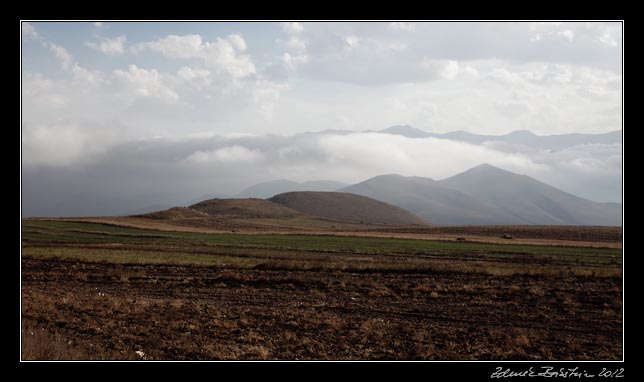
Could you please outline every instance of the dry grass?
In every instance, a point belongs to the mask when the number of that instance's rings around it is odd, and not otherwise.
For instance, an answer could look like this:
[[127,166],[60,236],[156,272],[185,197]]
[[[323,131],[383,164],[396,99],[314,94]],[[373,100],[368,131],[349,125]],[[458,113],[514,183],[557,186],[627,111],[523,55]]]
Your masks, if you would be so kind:
[[[529,359],[539,358],[556,359],[613,359],[612,354],[619,354],[620,325],[619,280],[600,278],[513,275],[497,277],[473,273],[354,273],[330,271],[283,271],[171,265],[130,265],[30,259],[23,261],[23,315],[30,319],[29,331],[40,330],[24,343],[24,359],[140,359],[157,360],[254,359]],[[69,275],[88,274],[88,278]],[[124,270],[129,276],[119,277]]]
[[116,351],[110,351],[94,344],[89,344],[87,348],[79,345],[68,339],[64,334],[41,327],[34,323],[23,320],[21,336],[21,359],[27,361],[71,360],[135,360],[140,359],[134,351],[128,354]]
[[41,232],[28,234],[22,255],[22,273],[23,359],[135,359],[139,360],[276,359],[613,359],[621,356],[621,271],[619,250],[491,244],[308,235],[252,235],[167,233],[167,239],[150,238],[145,231],[80,223],[37,221],[26,225]]

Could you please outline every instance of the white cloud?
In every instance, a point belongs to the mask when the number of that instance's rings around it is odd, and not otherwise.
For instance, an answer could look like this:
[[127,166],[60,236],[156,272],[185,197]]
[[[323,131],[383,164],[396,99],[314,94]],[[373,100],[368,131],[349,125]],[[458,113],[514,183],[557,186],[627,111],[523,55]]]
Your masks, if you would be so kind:
[[106,25],[102,22],[95,22],[93,23],[94,27],[99,28],[104,28],[105,26]]
[[421,67],[432,77],[429,78],[435,78],[446,79],[450,80],[456,78],[459,71],[459,65],[457,61],[449,60],[426,60],[421,63]]
[[400,30],[410,32],[414,30],[415,29],[415,25],[414,23],[404,22],[392,22],[388,24],[388,28],[394,30]]
[[[83,171],[71,172],[66,168],[51,168],[53,162],[39,158],[40,163],[50,165],[46,172],[26,165],[23,178],[32,198],[26,205],[59,205],[61,201],[81,190],[92,195],[90,203],[80,208],[73,196],[70,204],[51,211],[51,215],[69,215],[71,211],[80,215],[112,214],[127,210],[124,206],[134,210],[152,201],[162,200],[170,205],[179,205],[204,194],[216,193],[233,195],[249,185],[264,181],[283,178],[299,181],[329,179],[352,183],[386,173],[442,179],[485,162],[516,173],[529,175],[566,191],[596,200],[621,200],[621,145],[587,145],[551,152],[542,151],[517,153],[453,141],[430,138],[414,139],[377,133],[340,135],[328,133],[321,135],[223,137],[208,136],[197,139],[150,139],[114,146],[98,155],[89,164],[83,150],[67,159],[52,157],[57,163],[73,163],[84,167]],[[48,188],[47,203],[42,202],[42,188]],[[37,208],[32,208],[31,214],[41,215]],[[23,158],[27,157],[23,144]],[[95,138],[87,141],[101,142]]]
[[348,35],[343,38],[345,45],[344,49],[349,52],[359,47],[360,43],[360,38],[355,35]]
[[298,34],[304,31],[304,25],[300,22],[284,22],[280,24],[282,25],[282,27],[287,33],[292,34]]
[[[449,176],[482,163],[488,163],[510,169],[531,165],[530,160],[519,154],[511,154],[498,152],[484,147],[454,141],[432,138],[409,138],[376,133],[362,133],[345,135],[325,135],[320,137],[318,143],[327,158],[324,162],[316,165],[320,167],[327,166],[333,168],[338,165],[352,170],[351,178],[347,177],[341,180],[352,182],[360,181],[369,177],[389,173],[395,173],[412,176],[423,176],[439,179]],[[326,170],[319,168],[316,172]]]
[[305,63],[309,60],[308,56],[304,55],[298,55],[292,56],[292,55],[288,53],[284,53],[282,57],[282,60],[285,65],[288,69],[294,70],[297,66]]
[[247,49],[247,45],[242,36],[233,33],[225,38],[218,37],[214,42],[203,42],[202,37],[196,34],[189,35],[171,35],[154,41],[135,44],[132,48],[132,52],[137,53],[147,50],[156,51],[169,58],[180,59],[193,59],[195,58],[203,60],[204,64],[218,72],[228,74],[235,78],[243,78],[256,74],[256,70],[254,65],[247,54],[243,54]]
[[294,36],[293,36],[291,37],[290,37],[286,44],[289,48],[295,49],[298,50],[302,50],[306,49],[306,41],[298,37]]
[[169,103],[173,103],[179,101],[179,96],[164,80],[163,76],[157,70],[153,69],[147,70],[133,64],[128,66],[128,70],[124,71],[119,69],[113,71],[113,76],[120,88],[125,90],[125,95],[130,98],[129,101],[133,101],[132,94],[142,98],[157,99]]
[[471,66],[467,65],[462,69],[462,73],[466,76],[472,78],[477,78],[479,77],[479,73],[478,70]]
[[214,68],[217,70],[225,72],[231,75],[235,78],[244,78],[256,74],[256,70],[254,64],[250,61],[250,56],[240,53],[246,50],[246,46],[243,39],[238,35],[231,35],[224,39],[218,38],[214,43],[208,44],[204,47],[204,58],[205,64]]
[[75,62],[72,66],[70,70],[72,74],[74,79],[83,83],[87,85],[94,86],[102,84],[105,80],[103,77],[102,73],[95,71],[91,71],[81,66]]
[[500,83],[510,85],[520,85],[525,83],[525,80],[517,73],[509,70],[505,68],[494,68],[487,74],[487,78]]
[[126,36],[122,35],[111,39],[107,38],[101,38],[101,41],[97,43],[90,42],[86,43],[87,46],[99,51],[100,52],[107,55],[119,55],[125,53],[125,48]]
[[[67,166],[76,167],[89,164],[98,155],[104,153],[107,149],[110,139],[103,133],[90,132],[87,127],[72,123],[67,124],[39,125],[27,125],[22,127],[22,160],[24,166]],[[101,139],[97,139],[100,135]]]
[[611,47],[616,47],[618,44],[616,40],[611,36],[610,32],[603,32],[598,38],[599,42],[600,42],[605,45]]
[[57,84],[52,80],[45,78],[41,73],[27,73],[22,81],[22,98],[27,110],[30,104],[36,104],[49,109],[57,110],[67,105],[68,101],[67,97],[59,91]]
[[559,35],[571,42],[574,40],[574,33],[572,30],[568,29],[558,32]]
[[506,101],[499,101],[495,102],[495,107],[498,112],[502,115],[514,119],[525,115],[532,112],[533,108],[530,104],[525,102],[512,100]]
[[243,52],[247,50],[247,45],[243,37],[237,34],[230,34],[226,39],[233,47],[236,51],[241,52]]
[[[110,36],[127,36],[121,47],[127,55],[105,62],[101,57],[101,39],[91,40],[96,50],[46,41],[39,23],[22,23],[23,39],[36,37],[38,43],[27,42],[23,51],[22,92],[26,163],[34,167],[53,163],[63,168],[92,158],[103,157],[102,168],[118,168],[118,176],[105,175],[111,184],[137,166],[149,166],[150,172],[139,173],[143,179],[176,167],[192,189],[209,190],[248,184],[259,178],[314,177],[356,181],[388,171],[439,178],[443,167],[453,166],[444,172],[447,176],[484,161],[525,173],[584,192],[610,195],[620,182],[619,148],[604,149],[586,147],[564,154],[526,152],[504,160],[506,149],[488,147],[483,151],[444,142],[363,136],[322,140],[261,136],[267,132],[282,134],[329,129],[377,130],[400,123],[437,133],[459,130],[482,134],[502,134],[523,128],[539,134],[598,133],[619,129],[622,122],[621,23],[570,23],[529,25],[525,23],[416,23],[412,32],[386,23],[342,23],[257,24],[267,26],[265,35],[249,24],[219,25],[229,31],[219,36],[177,28],[172,24],[159,24],[159,38],[132,41],[138,25],[130,23],[109,24]],[[145,141],[152,136],[178,137],[203,132],[216,136],[196,142],[191,149]],[[47,35],[56,36],[77,26],[80,35],[104,32],[87,23],[74,26],[47,25]],[[112,151],[92,146],[105,140],[100,130],[114,131],[122,145]],[[193,166],[179,159],[193,155],[205,163],[227,163],[220,166]],[[121,53],[120,41],[113,45],[103,44],[104,52]],[[222,138],[223,133],[253,133],[255,137]],[[156,178],[149,189],[162,190],[154,184],[171,186]],[[222,183],[207,183],[217,173]],[[101,122],[107,124],[95,130],[92,125]],[[131,143],[132,139],[142,139],[145,144]],[[528,43],[539,35],[539,42]]]
[[52,53],[53,53],[60,63],[63,69],[72,75],[75,80],[83,82],[89,85],[96,85],[104,80],[99,72],[91,71],[82,67],[76,62],[74,58],[65,47],[49,42],[44,42],[43,45],[49,48]]
[[[120,130],[131,136],[144,136],[153,130],[173,134],[180,125],[189,132],[203,131],[210,128],[228,128],[232,125],[259,126],[271,120],[281,92],[289,86],[285,84],[277,84],[253,74],[255,69],[248,55],[240,53],[249,49],[240,35],[230,35],[211,43],[200,43],[198,63],[180,67],[176,72],[164,72],[157,69],[134,64],[105,73],[82,67],[65,47],[46,41],[42,43],[56,58],[67,76],[54,81],[48,76],[27,71],[23,75],[23,104],[25,112],[25,121],[34,124],[46,124],[54,120],[67,120],[81,122],[110,120],[124,127]],[[305,61],[304,57],[294,56],[292,65]],[[160,110],[157,102],[165,103]],[[186,115],[190,115],[190,121],[186,122]],[[129,129],[126,125],[137,127]]]
[[536,22],[530,24],[531,37],[529,38],[533,42],[541,42],[549,40],[552,41],[565,41],[572,43],[576,33],[569,27],[573,24],[568,23],[554,22]]
[[212,164],[221,163],[225,164],[238,163],[254,163],[264,158],[261,152],[257,150],[252,150],[242,146],[236,145],[219,148],[211,151],[198,151],[190,155],[185,161],[200,164]]
[[132,52],[137,53],[147,49],[160,53],[169,58],[185,59],[197,57],[200,57],[203,48],[201,36],[196,34],[191,34],[187,35],[170,35],[164,38],[160,38],[155,41],[139,43],[132,46]]
[[21,25],[22,37],[25,38],[37,39],[39,36],[34,26],[28,22],[22,22]]
[[74,63],[74,59],[72,55],[62,46],[50,42],[44,43],[54,54],[61,64],[62,68],[66,70],[71,69]]
[[592,85],[587,86],[583,86],[577,89],[577,94],[582,97],[595,101],[609,101],[618,97],[619,95],[617,92],[608,90],[600,86]]
[[459,67],[458,62],[452,60],[448,60],[445,64],[441,71],[440,76],[445,79],[454,79],[457,75],[459,71]]
[[186,81],[198,81],[205,85],[209,85],[212,81],[211,75],[209,71],[204,69],[200,69],[187,67],[184,66],[179,69],[177,73],[178,77]]

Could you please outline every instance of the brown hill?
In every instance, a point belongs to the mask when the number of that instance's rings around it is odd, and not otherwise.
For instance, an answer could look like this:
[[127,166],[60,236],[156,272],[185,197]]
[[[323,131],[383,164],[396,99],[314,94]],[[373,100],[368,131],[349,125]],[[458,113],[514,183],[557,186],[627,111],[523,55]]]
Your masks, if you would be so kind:
[[403,209],[380,201],[356,194],[335,192],[290,192],[279,194],[267,200],[297,211],[314,216],[328,219],[349,221],[370,224],[403,226],[420,225],[430,225],[429,222]]
[[133,216],[142,218],[158,220],[168,220],[180,219],[201,218],[207,215],[203,212],[189,208],[183,207],[174,207],[169,209],[138,215]]
[[189,207],[190,209],[211,215],[240,218],[286,218],[301,215],[301,213],[292,209],[263,199],[248,198],[246,199],[211,199],[200,202]]

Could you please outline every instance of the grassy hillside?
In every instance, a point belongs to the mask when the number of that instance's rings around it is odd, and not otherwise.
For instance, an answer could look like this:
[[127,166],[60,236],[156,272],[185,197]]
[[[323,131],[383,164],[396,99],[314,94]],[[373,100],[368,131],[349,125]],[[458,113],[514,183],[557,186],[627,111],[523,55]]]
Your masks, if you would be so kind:
[[210,199],[190,206],[190,208],[211,215],[215,215],[235,217],[264,218],[279,218],[294,217],[301,214],[292,209],[262,199],[250,198],[246,199]]
[[429,222],[401,208],[373,199],[361,195],[339,192],[290,192],[277,195],[269,199],[270,201],[313,216],[337,220],[351,221],[369,224],[377,224],[403,226],[422,225],[429,225]]

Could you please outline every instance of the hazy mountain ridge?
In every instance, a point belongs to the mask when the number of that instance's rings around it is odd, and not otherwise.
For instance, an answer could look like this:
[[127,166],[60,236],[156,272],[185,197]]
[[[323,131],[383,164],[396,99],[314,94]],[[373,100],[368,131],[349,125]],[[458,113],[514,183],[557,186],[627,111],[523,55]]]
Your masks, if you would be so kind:
[[537,135],[527,130],[519,130],[503,135],[483,135],[475,134],[464,131],[456,131],[445,133],[434,133],[421,130],[408,125],[398,125],[376,131],[370,130],[365,132],[374,132],[404,136],[410,138],[424,138],[431,137],[465,142],[478,145],[487,142],[501,142],[510,144],[523,145],[535,148],[557,150],[584,144],[613,144],[622,143],[623,135],[621,130],[612,131],[607,133],[593,134],[570,134],[548,135],[543,136]]
[[515,174],[490,165],[484,164],[438,182],[429,178],[407,177],[396,175],[387,175],[371,178],[366,181],[338,190],[368,196],[401,207],[438,225],[472,225],[476,224],[499,225],[527,224],[532,225],[606,225],[617,226],[621,225],[621,203],[600,203],[581,198],[557,189],[528,176]]
[[341,182],[326,180],[322,180],[299,182],[281,179],[282,180],[277,180],[260,183],[249,187],[245,189],[236,196],[240,198],[261,198],[266,199],[281,193],[299,191],[334,191],[347,185]]
[[408,226],[418,225],[422,226],[429,225],[429,222],[405,209],[366,196],[343,192],[291,192],[280,194],[267,200],[311,216],[342,221],[351,221],[366,224]]

